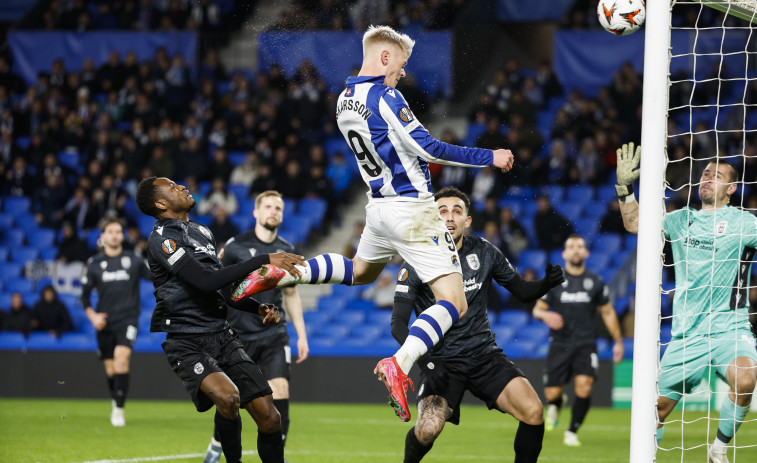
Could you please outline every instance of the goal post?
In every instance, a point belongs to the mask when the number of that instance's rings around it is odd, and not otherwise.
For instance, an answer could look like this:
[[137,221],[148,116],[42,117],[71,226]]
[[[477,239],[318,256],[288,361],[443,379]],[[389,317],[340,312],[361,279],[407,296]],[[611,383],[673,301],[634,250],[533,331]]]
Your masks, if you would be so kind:
[[634,329],[634,357],[633,365],[630,458],[631,463],[647,463],[655,461],[657,417],[656,412],[658,366],[659,362],[660,290],[662,275],[662,265],[661,258],[663,246],[662,228],[664,208],[664,177],[666,157],[665,152],[667,132],[668,90],[669,81],[671,4],[666,1],[651,1],[646,4],[647,10],[645,39],[642,123],[642,150],[639,195],[639,222],[637,251],[636,294]]

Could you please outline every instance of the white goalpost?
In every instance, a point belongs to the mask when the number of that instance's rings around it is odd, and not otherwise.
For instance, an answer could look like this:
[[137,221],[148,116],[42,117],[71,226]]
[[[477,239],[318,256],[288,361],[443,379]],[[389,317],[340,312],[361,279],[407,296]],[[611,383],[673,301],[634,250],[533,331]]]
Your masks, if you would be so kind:
[[[670,291],[663,291],[663,222],[666,198],[686,196],[687,207],[690,201],[698,204],[696,192],[702,167],[708,161],[724,160],[742,166],[740,183],[757,188],[757,178],[746,178],[744,166],[750,157],[757,157],[757,45],[757,0],[718,0],[646,1],[641,170],[639,193],[639,221],[637,257],[630,456],[631,463],[653,462],[665,452],[665,461],[700,461],[714,437],[711,424],[717,428],[718,416],[717,408],[727,392],[720,386],[715,389],[715,373],[706,374],[700,389],[684,395],[679,404],[685,414],[675,422],[682,435],[658,449],[656,438],[658,422],[656,407],[660,366],[660,322],[669,323],[671,316],[661,316],[661,297]],[[691,424],[702,426],[699,418],[687,419],[687,398],[695,402],[699,396],[707,396],[704,406],[707,441],[695,442],[684,434]],[[757,442],[740,442],[734,437],[728,452],[730,463],[757,461]],[[670,185],[665,173],[670,166],[687,167],[690,174],[687,185]],[[705,143],[711,141],[706,155],[695,150],[699,143]],[[675,101],[669,98],[671,87],[683,90]],[[748,209],[743,199],[744,187],[740,187],[741,203],[731,205]],[[667,150],[674,145],[679,149],[675,156]],[[688,146],[688,151],[681,157],[680,145]],[[739,452],[734,449],[750,452],[737,460]],[[720,17],[706,6],[725,13]],[[689,96],[681,104],[681,93]]]

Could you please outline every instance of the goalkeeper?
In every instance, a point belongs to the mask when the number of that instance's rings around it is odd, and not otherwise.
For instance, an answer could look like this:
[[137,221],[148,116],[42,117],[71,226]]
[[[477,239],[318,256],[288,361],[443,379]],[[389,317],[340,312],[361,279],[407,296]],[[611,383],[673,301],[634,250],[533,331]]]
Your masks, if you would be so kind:
[[[666,239],[670,240],[673,252],[676,286],[673,308],[672,340],[661,361],[660,367],[658,408],[659,424],[657,434],[658,446],[662,437],[664,421],[684,394],[692,391],[701,381],[710,365],[729,386],[729,393],[722,403],[717,435],[708,452],[710,463],[727,463],[726,448],[743,421],[748,410],[757,378],[757,352],[749,321],[747,292],[751,266],[757,246],[757,219],[748,212],[728,205],[731,196],[737,189],[738,173],[733,166],[723,161],[714,161],[707,164],[700,179],[699,194],[702,206],[699,211],[688,206],[665,215],[663,228]],[[639,176],[640,147],[635,150],[631,142],[617,151],[617,190],[625,229],[632,233],[638,232],[638,204],[634,196],[632,184]]]

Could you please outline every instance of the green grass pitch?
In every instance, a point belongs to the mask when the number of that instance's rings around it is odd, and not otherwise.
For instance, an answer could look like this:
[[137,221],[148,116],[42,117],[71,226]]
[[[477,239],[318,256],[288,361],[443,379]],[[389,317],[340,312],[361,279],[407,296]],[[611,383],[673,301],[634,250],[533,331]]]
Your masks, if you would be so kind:
[[[201,461],[212,431],[213,411],[198,414],[189,401],[129,401],[126,409],[127,427],[114,429],[109,422],[110,402],[101,400],[56,400],[0,399],[0,462],[17,463],[73,463],[92,462],[127,463],[164,461],[186,463]],[[291,410],[292,424],[285,457],[293,463],[376,462],[401,462],[405,435],[411,425],[399,421],[387,405],[342,405],[293,403]],[[461,426],[448,425],[424,462],[513,461],[512,445],[517,423],[512,417],[488,410],[483,406],[463,406]],[[561,438],[569,417],[569,410],[565,410],[557,430],[546,434],[540,462],[628,462],[631,411],[593,408],[579,433],[583,445],[578,448],[564,447]],[[687,412],[686,437],[682,444],[687,447],[698,447],[683,453],[679,450],[658,453],[658,462],[706,461],[707,420],[695,420],[705,415]],[[252,420],[246,413],[243,417],[243,442],[246,462],[260,461],[254,453],[256,430]],[[747,422],[736,436],[740,445],[757,444],[757,425]],[[681,446],[681,422],[667,426],[663,445],[667,447]],[[730,462],[757,462],[757,448],[740,448]],[[709,440],[713,438],[716,424],[713,420],[710,424]],[[681,419],[678,411],[671,418]]]

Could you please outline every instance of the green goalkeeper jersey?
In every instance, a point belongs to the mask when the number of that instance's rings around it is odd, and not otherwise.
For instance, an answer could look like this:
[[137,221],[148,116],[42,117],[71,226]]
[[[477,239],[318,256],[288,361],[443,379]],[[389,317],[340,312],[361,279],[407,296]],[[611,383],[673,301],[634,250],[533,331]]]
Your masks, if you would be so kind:
[[757,218],[749,213],[730,206],[725,206],[717,210],[701,211],[688,207],[666,214],[664,221],[665,236],[671,241],[674,263],[676,288],[673,303],[673,317],[672,337],[710,336],[740,329],[750,329],[748,314],[748,291],[751,265],[757,246]]

